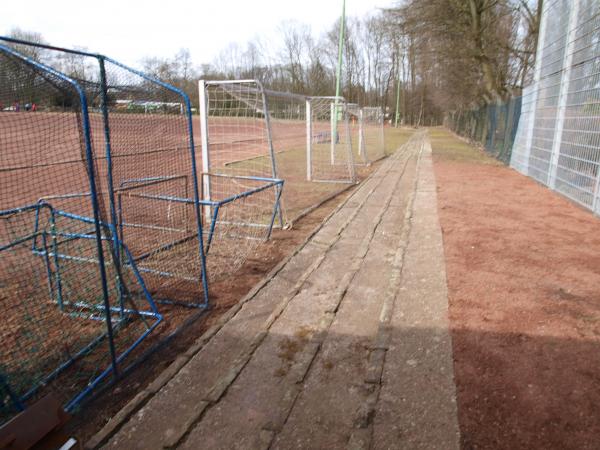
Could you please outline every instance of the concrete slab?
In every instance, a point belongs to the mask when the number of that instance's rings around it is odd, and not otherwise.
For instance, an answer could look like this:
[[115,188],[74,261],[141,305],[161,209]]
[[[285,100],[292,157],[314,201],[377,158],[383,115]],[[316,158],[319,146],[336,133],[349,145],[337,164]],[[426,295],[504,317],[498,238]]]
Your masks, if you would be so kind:
[[[376,229],[360,268],[349,287],[318,354],[303,385],[302,390],[284,427],[276,437],[272,447],[276,449],[305,448],[345,448],[356,426],[357,417],[362,417],[359,411],[370,394],[370,387],[364,384],[372,342],[378,330],[383,298],[381,294],[382,287],[387,285],[392,268],[393,250],[397,245],[400,235],[396,228],[401,227],[405,208],[389,208],[389,196],[386,204],[381,204],[385,211]],[[411,158],[406,172],[396,185],[393,194],[404,199],[404,206],[407,207],[407,194],[413,186],[415,158]]]
[[390,346],[386,354],[381,389],[375,411],[371,448],[380,449],[403,448],[458,449],[460,436],[457,418],[456,395],[453,374],[452,348],[447,313],[447,293],[442,238],[438,217],[430,147],[426,141],[422,155],[417,191],[415,196],[410,235],[405,257],[401,286],[390,322],[391,332]]
[[[374,175],[355,192],[320,229],[255,295],[231,314],[231,318],[205,343],[200,343],[165,381],[157,384],[157,392],[147,394],[139,408],[115,432],[105,448],[183,448],[187,449],[274,448],[394,448],[403,447],[456,448],[458,438],[450,340],[448,330],[443,252],[435,202],[435,186],[425,134],[417,133],[400,152],[383,162]],[[422,148],[426,149],[418,164],[417,157]]]

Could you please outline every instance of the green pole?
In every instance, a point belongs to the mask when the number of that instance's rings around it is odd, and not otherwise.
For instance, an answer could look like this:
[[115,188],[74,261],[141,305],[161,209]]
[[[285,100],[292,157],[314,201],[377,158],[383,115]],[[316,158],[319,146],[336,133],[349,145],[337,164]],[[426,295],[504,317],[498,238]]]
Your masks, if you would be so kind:
[[397,92],[396,105],[395,122],[395,126],[397,129],[400,113],[400,103],[401,81],[401,77],[400,64],[398,64],[398,71]]
[[344,43],[345,25],[345,0],[343,0],[343,4],[341,20],[339,36],[338,53],[338,62],[336,78],[336,97],[340,97],[341,78],[342,70],[343,48]]
[[338,61],[336,77],[336,95],[334,111],[334,126],[335,136],[332,138],[335,138],[335,142],[337,142],[337,130],[338,108],[338,97],[340,97],[341,81],[342,70],[343,50],[344,43],[345,25],[345,5],[347,1],[343,0],[342,14],[341,19],[339,36],[338,51]]

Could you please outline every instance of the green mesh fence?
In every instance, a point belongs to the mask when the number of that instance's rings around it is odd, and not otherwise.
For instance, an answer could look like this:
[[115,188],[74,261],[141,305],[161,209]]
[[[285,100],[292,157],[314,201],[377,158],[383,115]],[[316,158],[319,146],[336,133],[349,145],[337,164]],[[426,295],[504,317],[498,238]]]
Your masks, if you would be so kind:
[[513,143],[515,139],[521,108],[521,97],[514,97],[506,102],[488,105],[478,109],[452,112],[446,116],[446,125],[457,134],[482,145],[488,153],[506,164],[510,162]]

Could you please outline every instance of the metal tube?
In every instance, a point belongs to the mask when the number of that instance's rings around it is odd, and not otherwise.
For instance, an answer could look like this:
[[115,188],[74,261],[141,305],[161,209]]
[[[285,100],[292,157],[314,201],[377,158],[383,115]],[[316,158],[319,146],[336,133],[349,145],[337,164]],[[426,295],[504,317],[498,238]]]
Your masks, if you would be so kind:
[[[199,80],[199,110],[200,114],[199,118],[200,122],[202,151],[202,200],[211,200],[211,193],[210,176],[205,174],[210,174],[209,138],[208,133],[208,100],[206,90],[207,84],[205,80]],[[205,223],[209,223],[212,215],[210,206],[205,205],[203,209]]]
[[358,120],[359,124],[358,137],[358,154],[361,155],[366,162],[369,162],[367,153],[366,152],[364,137],[363,119],[364,117],[363,110],[361,107],[358,112]]
[[306,172],[307,180],[310,181],[312,180],[312,109],[311,102],[308,98],[306,101]]
[[277,210],[277,205],[281,196],[283,184],[283,181],[281,187],[282,188],[277,189],[277,194],[276,192],[277,198],[276,203],[274,207],[273,212],[268,230],[267,235],[265,240],[269,240],[271,236]]
[[211,224],[208,237],[207,240],[206,253],[208,254],[212,240],[215,228],[219,210],[219,205],[217,205],[214,209],[214,213],[212,218],[211,219]]
[[[257,85],[261,91],[263,106],[264,113],[266,124],[267,137],[270,157],[272,165],[272,176],[274,179],[278,177],[277,167],[273,143],[269,107],[267,98],[265,94],[264,89],[261,83],[257,81]],[[279,221],[282,228],[284,227],[282,206],[280,202],[280,196],[276,195],[275,200],[275,205],[277,209]]]
[[344,44],[345,24],[345,0],[343,0],[341,21],[340,24],[340,29],[338,47],[338,61],[336,75],[336,90],[335,113],[335,132],[337,135],[337,122],[338,102],[337,98],[340,96],[341,82],[342,71],[343,49]]

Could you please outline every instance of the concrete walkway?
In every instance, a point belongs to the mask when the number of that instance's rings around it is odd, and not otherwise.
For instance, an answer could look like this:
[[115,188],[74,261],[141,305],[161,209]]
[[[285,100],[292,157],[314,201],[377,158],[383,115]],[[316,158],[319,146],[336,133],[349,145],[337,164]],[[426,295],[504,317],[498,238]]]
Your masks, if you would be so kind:
[[275,270],[272,277],[227,314],[221,324],[210,331],[124,409],[86,446],[90,448],[131,449],[179,448],[183,449],[396,448],[459,448],[451,342],[448,328],[446,283],[442,239],[437,214],[436,197],[430,147],[426,134],[418,131],[395,155],[387,159],[291,258]]

